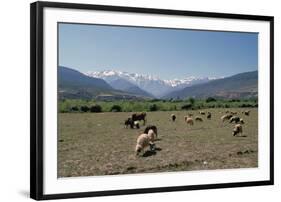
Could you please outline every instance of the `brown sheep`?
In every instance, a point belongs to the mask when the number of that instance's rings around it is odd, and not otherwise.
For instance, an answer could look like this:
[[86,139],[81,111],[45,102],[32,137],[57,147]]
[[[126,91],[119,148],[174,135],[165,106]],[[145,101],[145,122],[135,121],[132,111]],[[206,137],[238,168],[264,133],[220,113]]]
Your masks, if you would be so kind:
[[203,122],[203,119],[200,117],[196,116],[195,119],[195,121]]
[[126,119],[124,124],[126,129],[127,128],[128,128],[129,125],[131,127],[129,128],[134,128],[134,124],[131,118],[127,118],[129,119]]
[[171,114],[171,118],[173,122],[176,120],[176,115],[175,114]]
[[134,121],[139,121],[143,120],[143,125],[147,124],[146,123],[146,112],[141,112],[143,113],[136,113],[132,114],[132,117],[131,117],[134,123]]
[[237,124],[234,126],[233,133],[232,131],[233,136],[235,136],[240,133],[242,134],[243,130],[242,129],[242,125],[241,124]]
[[211,113],[209,111],[207,114],[207,119],[209,119],[210,121],[211,117]]
[[190,125],[194,125],[193,119],[187,116],[185,116],[185,122]]
[[241,112],[247,116],[251,115],[250,114],[250,110],[245,111]]
[[229,123],[236,122],[234,123],[238,123],[240,120],[241,119],[237,116],[232,116],[230,119]]
[[243,119],[239,118],[238,116],[234,116],[230,118],[230,122],[228,123],[234,123],[232,122],[239,123],[244,124],[244,123]]

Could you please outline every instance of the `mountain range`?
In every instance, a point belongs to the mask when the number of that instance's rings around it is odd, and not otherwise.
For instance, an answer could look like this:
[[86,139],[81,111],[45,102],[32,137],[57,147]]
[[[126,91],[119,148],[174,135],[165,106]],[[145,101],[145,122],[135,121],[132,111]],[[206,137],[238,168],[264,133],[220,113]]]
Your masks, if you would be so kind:
[[112,100],[120,99],[139,100],[158,98],[165,99],[184,99],[189,97],[202,98],[210,97],[231,98],[241,98],[256,97],[258,88],[258,71],[247,72],[223,78],[202,77],[198,78],[194,77],[188,77],[184,79],[163,80],[159,78],[147,75],[117,71],[106,71],[82,73],[76,70],[67,67],[59,66],[58,75],[59,98],[62,99],[66,98],[77,99],[89,99]]
[[[104,80],[110,84],[110,85],[114,87],[117,80],[120,84],[121,81],[128,83],[128,82],[142,90],[155,97],[159,98],[167,94],[176,90],[179,90],[192,85],[205,83],[218,78],[204,77],[189,77],[182,79],[164,80],[157,77],[154,77],[150,75],[143,75],[135,73],[131,73],[119,71],[109,70],[104,71],[96,72],[87,72],[86,75],[95,78],[99,78]],[[127,90],[122,88],[118,85],[119,90]]]
[[213,97],[233,99],[234,98],[243,98],[258,97],[258,71],[254,71],[250,72],[246,72],[238,74],[228,77],[211,81],[207,83],[195,85],[176,91],[169,93],[161,98],[168,99],[175,98],[179,99],[183,99],[188,97],[201,98]]
[[128,91],[124,91],[117,89],[113,88],[112,86],[102,79],[90,77],[76,70],[67,67],[59,66],[58,71],[58,90],[60,99],[68,98],[75,99],[91,99],[96,98],[109,100],[111,99],[115,100],[116,99],[143,99],[152,98],[148,95],[143,95],[141,90],[137,89],[132,93],[133,89],[127,86]]

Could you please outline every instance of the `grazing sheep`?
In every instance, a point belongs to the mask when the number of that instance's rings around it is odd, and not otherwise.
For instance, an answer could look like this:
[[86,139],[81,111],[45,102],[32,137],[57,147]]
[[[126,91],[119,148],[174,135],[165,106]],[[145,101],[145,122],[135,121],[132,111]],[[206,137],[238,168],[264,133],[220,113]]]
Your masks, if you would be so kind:
[[238,116],[234,116],[230,118],[230,122],[228,123],[234,123],[232,122],[239,123],[244,124],[244,123],[243,119],[239,118]]
[[140,127],[139,121],[134,121],[134,125],[138,130]]
[[129,119],[126,119],[124,124],[126,129],[127,128],[128,128],[129,125],[131,129],[132,128],[134,127],[134,124],[131,118],[127,118]]
[[207,119],[211,119],[211,113],[209,111],[207,114]]
[[221,117],[222,122],[225,122],[223,121],[228,120],[234,115],[228,114],[224,115]]
[[197,116],[196,118],[195,116],[195,121],[203,122],[203,119],[202,118]]
[[146,113],[144,112],[140,113],[136,113],[132,114],[132,117],[131,117],[133,121],[139,121],[143,120],[143,125],[147,124],[146,123]]
[[203,111],[199,111],[199,114],[204,115],[205,115],[205,112]]
[[238,113],[236,112],[232,112],[231,110],[230,114],[235,115]]
[[[135,149],[136,155],[138,155],[142,150],[143,152],[145,148],[149,146],[151,151],[152,150],[153,150],[154,147],[155,149],[155,145],[153,141],[152,140],[152,136],[150,131],[150,135],[144,133],[138,136],[137,141],[137,143]],[[152,133],[155,133],[152,131],[151,129]]]
[[173,122],[176,120],[176,115],[175,114],[171,114],[171,118]]
[[132,130],[135,126],[138,130],[140,128],[139,123],[139,121],[133,121],[132,118],[129,118],[125,120],[125,128],[128,128],[129,125]]
[[229,123],[234,123],[232,122],[238,123],[240,120],[241,119],[237,116],[233,116],[232,118],[231,116]]
[[193,119],[187,116],[185,116],[185,122],[190,125],[193,125],[194,124]]
[[154,125],[148,125],[145,129],[143,133],[148,134],[149,130],[153,130],[155,134],[156,138],[158,136],[157,127]]
[[234,128],[232,133],[233,135],[234,136],[235,136],[240,133],[242,134],[243,130],[242,132],[242,125],[240,124],[236,124]]
[[245,111],[241,112],[247,116],[251,115],[250,114],[250,110]]
[[150,129],[147,134],[148,134],[148,136],[150,140],[152,143],[156,140],[157,136],[157,135],[154,131],[153,129]]

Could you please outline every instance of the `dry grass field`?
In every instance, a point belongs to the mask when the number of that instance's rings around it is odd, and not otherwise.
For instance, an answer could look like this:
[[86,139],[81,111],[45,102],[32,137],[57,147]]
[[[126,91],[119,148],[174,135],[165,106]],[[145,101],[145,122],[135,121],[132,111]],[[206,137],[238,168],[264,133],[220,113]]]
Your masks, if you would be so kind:
[[[205,109],[205,112],[210,111],[212,114],[212,120],[207,120],[206,115],[200,115],[203,119],[202,123],[196,123],[192,126],[188,126],[184,121],[184,117],[189,111],[151,112],[147,112],[147,124],[157,125],[159,138],[156,142],[156,152],[147,151],[140,156],[136,156],[134,151],[138,135],[142,133],[145,127],[141,124],[141,129],[136,129],[124,128],[124,120],[132,114],[127,112],[85,113],[59,113],[58,164],[59,177],[82,176],[109,175],[136,173],[179,171],[217,169],[242,168],[258,167],[258,112],[257,108],[251,109],[251,116],[246,116],[241,113],[244,108],[228,109],[231,111],[237,111],[239,116],[244,119],[243,134],[238,136],[232,136],[232,130],[235,124],[226,123],[222,124],[220,118],[227,109]],[[173,112],[177,117],[176,121],[172,122],[169,117]],[[192,111],[193,115],[199,115],[198,111]]]

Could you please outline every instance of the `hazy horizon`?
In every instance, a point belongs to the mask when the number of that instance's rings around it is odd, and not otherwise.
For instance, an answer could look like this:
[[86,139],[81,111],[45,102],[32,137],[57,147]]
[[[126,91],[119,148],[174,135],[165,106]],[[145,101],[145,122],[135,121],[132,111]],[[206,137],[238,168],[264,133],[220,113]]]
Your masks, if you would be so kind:
[[176,29],[148,28],[102,25],[69,24],[59,23],[59,29],[58,33],[59,39],[58,45],[59,51],[59,65],[75,69],[83,73],[110,70],[148,75],[162,79],[168,80],[173,79],[181,79],[192,76],[197,77],[226,77],[244,72],[254,71],[258,70],[258,33],[220,32]]

